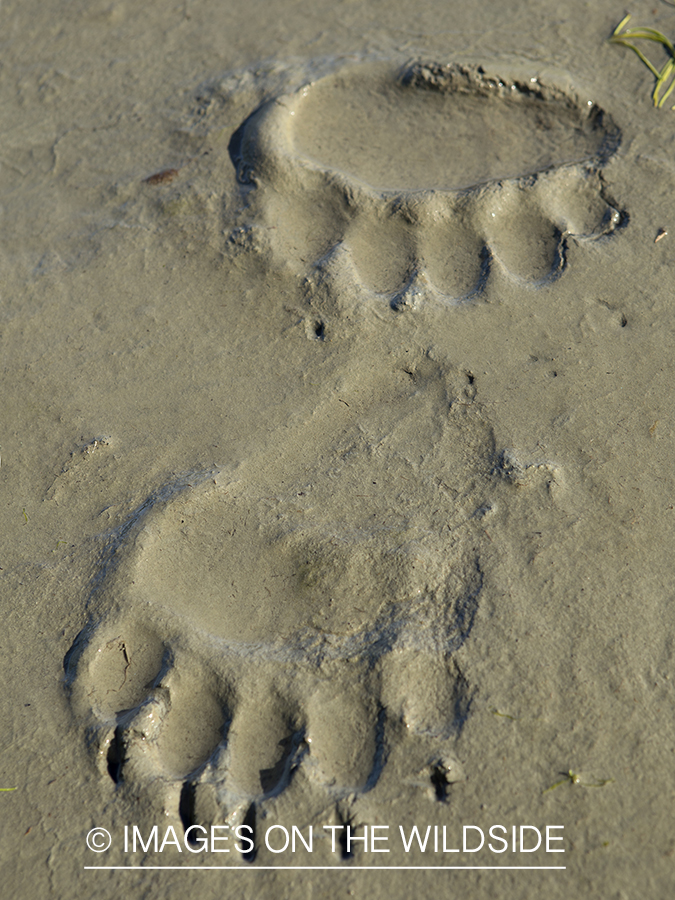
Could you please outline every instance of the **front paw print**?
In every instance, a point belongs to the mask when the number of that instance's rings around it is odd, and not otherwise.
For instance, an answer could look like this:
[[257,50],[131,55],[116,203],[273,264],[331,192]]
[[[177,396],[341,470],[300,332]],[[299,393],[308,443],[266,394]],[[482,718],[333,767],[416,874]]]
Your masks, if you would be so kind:
[[310,297],[340,307],[350,295],[358,302],[385,300],[396,310],[428,299],[452,305],[479,296],[496,270],[519,284],[540,286],[559,277],[567,267],[569,242],[582,243],[611,235],[628,218],[605,193],[599,172],[620,145],[620,132],[605,111],[537,78],[504,78],[487,74],[481,67],[416,63],[398,74],[385,64],[371,63],[337,71],[259,108],[242,127],[232,155],[240,180],[256,190],[248,208],[254,224],[269,229],[271,254],[299,268],[313,257],[307,276]]

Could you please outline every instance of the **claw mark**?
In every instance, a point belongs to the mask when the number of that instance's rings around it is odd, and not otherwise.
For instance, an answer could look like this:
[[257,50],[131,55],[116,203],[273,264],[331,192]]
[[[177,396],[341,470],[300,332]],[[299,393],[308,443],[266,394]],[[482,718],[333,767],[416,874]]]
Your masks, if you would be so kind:
[[443,764],[439,762],[432,769],[430,780],[435,792],[436,798],[439,802],[447,803],[448,797],[448,790],[451,782],[449,781],[447,768]]
[[340,815],[341,829],[339,840],[341,851],[341,856],[343,860],[348,860],[354,857],[354,852],[348,844],[347,839],[347,828],[354,830],[354,819],[350,816],[344,817]]
[[115,731],[109,747],[106,760],[108,773],[115,784],[119,784],[122,778],[122,771],[125,754],[121,726],[118,726]]
[[255,861],[257,851],[256,848],[256,808],[254,803],[251,803],[244,818],[242,825],[248,827],[250,830],[250,838],[253,842],[252,848],[247,852],[242,854],[242,857],[245,862],[252,863]]
[[260,781],[263,792],[268,797],[277,795],[287,787],[299,765],[308,750],[304,732],[301,729],[278,743],[282,750],[282,755],[275,765],[267,769],[260,770]]

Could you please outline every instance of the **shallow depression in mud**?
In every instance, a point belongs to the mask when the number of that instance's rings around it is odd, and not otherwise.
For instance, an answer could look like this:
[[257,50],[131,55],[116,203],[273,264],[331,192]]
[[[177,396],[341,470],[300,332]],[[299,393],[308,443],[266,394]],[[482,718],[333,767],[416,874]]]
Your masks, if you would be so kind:
[[178,504],[141,534],[129,596],[142,602],[162,606],[214,636],[231,641],[268,644],[289,639],[303,632],[353,634],[376,615],[382,600],[378,589],[363,597],[362,584],[372,581],[373,555],[387,545],[387,530],[368,539],[360,538],[357,529],[350,538],[336,531],[310,536],[303,529],[275,528],[274,519],[247,502],[230,503],[226,494],[203,504]]
[[599,153],[608,135],[598,119],[563,95],[546,97],[525,85],[501,86],[494,89],[435,90],[412,79],[396,79],[391,72],[384,74],[369,70],[329,76],[304,90],[302,99],[293,112],[293,140],[295,153],[325,166],[353,175],[374,188],[392,190],[459,189],[489,181],[534,173],[549,167],[588,160]]
[[261,530],[257,517],[249,508],[216,501],[204,508],[178,505],[154,528],[145,531],[142,541],[143,551],[137,563],[133,593],[143,600],[166,607],[211,634],[238,641],[271,641],[292,631],[296,620],[312,620],[306,597],[298,598],[293,590],[296,579],[293,561],[274,553]]

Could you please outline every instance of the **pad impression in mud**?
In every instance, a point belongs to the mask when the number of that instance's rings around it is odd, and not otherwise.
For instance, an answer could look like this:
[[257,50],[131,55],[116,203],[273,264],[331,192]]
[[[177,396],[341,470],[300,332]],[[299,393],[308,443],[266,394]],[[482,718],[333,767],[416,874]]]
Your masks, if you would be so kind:
[[[108,536],[91,598],[92,621],[77,638],[65,662],[71,701],[103,777],[111,777],[122,796],[140,798],[146,813],[180,814],[185,824],[249,820],[278,803],[292,803],[296,816],[328,816],[351,807],[357,798],[397,796],[401,782],[387,773],[408,765],[411,746],[422,767],[447,756],[468,715],[471,692],[454,659],[475,628],[485,578],[480,554],[488,541],[477,513],[498,484],[491,476],[494,452],[491,431],[467,403],[457,403],[447,412],[447,392],[456,388],[465,401],[472,387],[461,375],[453,389],[438,366],[426,358],[400,378],[346,436],[326,469],[306,470],[277,487],[223,477],[175,488],[165,487],[143,504],[120,530]],[[361,429],[378,431],[395,390],[400,402],[411,400],[376,451]]]
[[339,292],[388,301],[393,308],[409,307],[426,298],[454,304],[480,295],[494,270],[524,285],[542,285],[560,277],[567,264],[569,241],[582,243],[610,235],[628,219],[604,190],[600,170],[618,150],[621,134],[607,113],[594,104],[534,78],[519,80],[488,75],[481,67],[416,63],[397,73],[385,63],[363,63],[336,72],[264,104],[243,123],[231,140],[230,153],[249,201],[247,215],[269,238],[270,252],[307,273],[309,291],[335,303]]

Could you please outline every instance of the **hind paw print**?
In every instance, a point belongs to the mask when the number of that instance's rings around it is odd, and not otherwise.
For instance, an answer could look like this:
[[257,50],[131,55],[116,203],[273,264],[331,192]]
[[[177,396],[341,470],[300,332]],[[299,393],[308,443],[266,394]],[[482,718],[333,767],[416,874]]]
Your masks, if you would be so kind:
[[308,292],[334,305],[385,299],[396,310],[430,300],[452,305],[478,297],[493,277],[503,277],[522,285],[541,286],[558,278],[566,269],[570,242],[581,244],[611,236],[628,218],[605,193],[600,171],[620,146],[620,132],[606,112],[572,94],[533,78],[505,78],[489,75],[480,67],[416,63],[398,74],[385,64],[365,63],[327,75],[264,104],[240,127],[229,148],[247,197],[249,226],[267,235],[270,254],[306,273]]
[[[282,491],[234,480],[163,492],[142,507],[120,531],[110,536],[109,553],[95,595],[97,618],[77,638],[65,662],[72,705],[85,727],[100,773],[149,808],[181,817],[184,825],[225,822],[255,826],[256,817],[283,800],[313,816],[348,816],[354,799],[379,790],[389,757],[403,741],[420,741],[428,758],[440,758],[461,729],[470,705],[470,693],[452,659],[472,633],[484,582],[480,556],[484,534],[474,513],[484,499],[459,465],[450,466],[443,480],[434,475],[434,454],[427,451],[421,464],[380,451],[381,458],[350,444],[341,454],[339,488],[349,492],[341,502],[333,469],[308,482],[306,472]],[[489,471],[489,438],[478,431],[469,458]],[[419,389],[420,371],[416,383],[404,372],[411,396]],[[376,487],[388,477],[395,493]],[[355,500],[369,491],[367,504]],[[451,485],[456,476],[461,492]]]
[[197,810],[208,795],[221,818],[244,820],[252,808],[282,793],[299,777],[321,807],[374,789],[387,759],[388,717],[393,715],[414,734],[444,740],[459,727],[456,688],[447,660],[470,636],[483,583],[479,563],[415,530],[379,529],[369,534],[317,533],[303,529],[279,537],[271,517],[255,515],[249,496],[236,502],[212,492],[147,513],[121,568],[110,590],[125,597],[126,612],[108,615],[102,624],[80,634],[66,665],[75,707],[89,722],[90,741],[101,768],[115,783],[137,792],[151,789],[165,806]]

